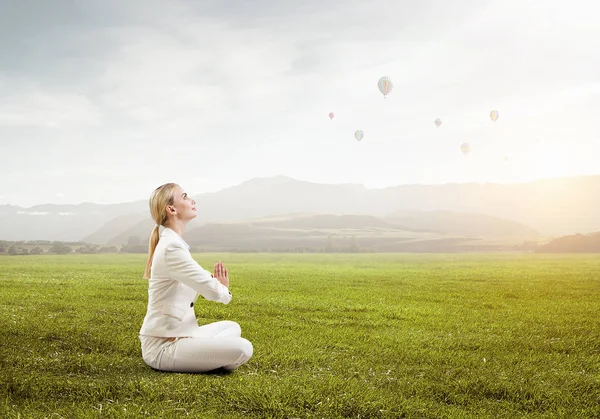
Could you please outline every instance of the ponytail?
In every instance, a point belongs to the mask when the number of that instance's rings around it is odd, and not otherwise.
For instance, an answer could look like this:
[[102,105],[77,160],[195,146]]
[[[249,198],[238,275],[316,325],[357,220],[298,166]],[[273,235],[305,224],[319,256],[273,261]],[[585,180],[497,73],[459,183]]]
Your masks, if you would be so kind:
[[156,224],[150,236],[149,242],[148,257],[144,274],[143,279],[147,280],[150,278],[152,262],[154,253],[160,237],[159,232],[159,226]]

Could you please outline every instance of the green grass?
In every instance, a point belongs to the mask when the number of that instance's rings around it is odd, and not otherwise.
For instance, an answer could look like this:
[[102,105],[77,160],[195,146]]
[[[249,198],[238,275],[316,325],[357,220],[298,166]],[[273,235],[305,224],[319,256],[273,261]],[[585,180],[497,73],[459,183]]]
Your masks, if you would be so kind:
[[0,417],[176,417],[337,418],[515,418],[600,417],[600,259],[596,255],[416,254],[235,254],[195,254],[195,258],[208,270],[218,258],[229,268],[234,299],[228,306],[199,299],[195,307],[200,324],[226,319],[235,320],[254,347],[254,358],[231,374],[177,374],[156,372],[144,364],[137,335],[147,307],[147,282],[141,279],[146,255],[53,255],[0,257]]

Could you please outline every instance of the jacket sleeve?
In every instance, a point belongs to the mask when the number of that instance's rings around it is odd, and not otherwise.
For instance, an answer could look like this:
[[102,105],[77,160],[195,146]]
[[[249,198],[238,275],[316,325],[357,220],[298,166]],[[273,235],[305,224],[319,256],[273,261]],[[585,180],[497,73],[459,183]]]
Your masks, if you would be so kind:
[[192,257],[188,249],[186,249],[176,244],[170,244],[165,251],[165,264],[172,279],[179,281],[191,288],[208,300],[227,304],[231,301],[232,297],[227,287],[222,284],[207,271],[200,266]]

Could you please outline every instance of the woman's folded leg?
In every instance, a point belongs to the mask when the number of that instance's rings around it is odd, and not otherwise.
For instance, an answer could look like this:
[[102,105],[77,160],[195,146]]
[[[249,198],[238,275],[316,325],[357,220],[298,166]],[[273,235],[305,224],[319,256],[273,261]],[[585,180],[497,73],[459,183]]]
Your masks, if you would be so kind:
[[198,332],[196,332],[195,337],[241,337],[241,328],[237,322],[226,320],[216,322],[200,326]]
[[159,358],[158,367],[159,370],[175,372],[205,372],[220,368],[232,370],[242,365],[252,357],[253,351],[253,345],[247,340],[240,337],[195,338],[181,338],[164,348]]

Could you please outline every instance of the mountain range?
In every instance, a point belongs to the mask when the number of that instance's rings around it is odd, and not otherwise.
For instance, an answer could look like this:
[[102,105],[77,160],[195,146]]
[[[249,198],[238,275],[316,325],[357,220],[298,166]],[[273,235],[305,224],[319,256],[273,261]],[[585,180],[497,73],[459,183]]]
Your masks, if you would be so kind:
[[[433,185],[403,185],[379,189],[369,189],[357,184],[321,184],[280,176],[252,179],[217,192],[194,195],[198,215],[188,226],[186,237],[199,245],[210,238],[217,241],[219,237],[247,235],[251,237],[284,235],[325,237],[345,231],[350,235],[366,237],[364,232],[409,236],[413,238],[423,236],[449,237],[510,238],[516,240],[600,231],[600,175],[550,179],[510,185],[473,183]],[[149,215],[148,199],[110,205],[87,203],[64,205],[46,204],[25,208],[9,205],[0,206],[0,240],[33,240],[78,241],[102,244],[126,244],[132,235],[146,241],[154,224]]]

